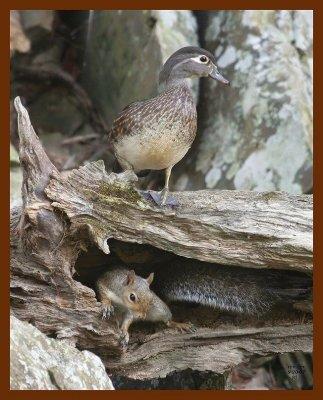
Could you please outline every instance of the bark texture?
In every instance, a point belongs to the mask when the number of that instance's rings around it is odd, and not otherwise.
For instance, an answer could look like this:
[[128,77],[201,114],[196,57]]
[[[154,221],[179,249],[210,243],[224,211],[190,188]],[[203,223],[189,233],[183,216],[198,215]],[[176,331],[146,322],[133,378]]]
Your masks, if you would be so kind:
[[258,193],[247,191],[212,191],[178,192],[174,194],[180,205],[176,210],[169,209],[163,210],[142,198],[133,186],[136,176],[128,172],[121,174],[107,174],[103,163],[99,161],[73,171],[66,177],[56,173],[46,189],[47,196],[53,201],[51,206],[64,212],[76,229],[83,226],[88,227],[93,240],[104,253],[110,252],[106,241],[113,238],[128,242],[144,243],[187,257],[209,262],[254,267],[289,268],[305,271],[310,271],[312,267],[312,196],[304,195],[291,195],[279,192]]
[[[227,376],[231,368],[249,359],[254,355],[260,356],[271,354],[276,354],[299,350],[305,352],[312,352],[312,346],[309,338],[312,333],[312,327],[308,325],[298,325],[288,326],[236,329],[211,331],[210,329],[200,329],[197,334],[189,334],[185,335],[177,334],[170,335],[158,334],[147,336],[145,340],[139,347],[134,344],[119,362],[109,362],[108,369],[118,382],[117,376],[122,376],[123,385],[129,388],[138,387],[138,381],[141,388],[147,388],[153,384],[160,387],[164,381],[176,388],[175,371],[186,371],[191,370],[192,377],[198,373],[204,373],[205,388],[211,388],[215,383],[225,389],[225,381],[218,380],[222,376]],[[212,383],[208,386],[205,373],[212,371],[208,378]],[[192,389],[198,387],[188,387]]]

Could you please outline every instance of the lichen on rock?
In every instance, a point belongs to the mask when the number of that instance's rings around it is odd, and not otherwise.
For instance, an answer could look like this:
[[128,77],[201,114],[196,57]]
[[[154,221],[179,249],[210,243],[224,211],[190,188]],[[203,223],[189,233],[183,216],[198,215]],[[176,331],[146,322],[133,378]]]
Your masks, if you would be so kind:
[[[209,17],[205,32],[206,43],[205,47],[215,52],[219,67],[223,73],[231,82],[231,88],[223,87],[220,83],[205,81],[200,107],[203,112],[200,133],[200,140],[191,161],[193,167],[191,188],[198,189],[202,187],[259,190],[283,190],[293,193],[307,192],[312,186],[312,138],[313,134],[312,95],[312,11],[268,11],[250,10],[233,12],[213,12]],[[202,174],[203,178],[202,185],[197,176]]]
[[12,315],[10,318],[10,388],[14,390],[87,390],[112,390],[113,386],[111,381],[106,372],[103,364],[99,357],[88,351],[80,351],[68,343],[47,337],[32,325],[21,321]]

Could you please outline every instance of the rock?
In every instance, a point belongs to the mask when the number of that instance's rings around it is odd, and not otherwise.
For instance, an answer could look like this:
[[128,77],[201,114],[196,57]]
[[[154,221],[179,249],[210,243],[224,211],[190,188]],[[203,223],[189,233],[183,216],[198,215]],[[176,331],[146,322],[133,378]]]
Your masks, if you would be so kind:
[[26,30],[37,27],[40,27],[48,31],[51,31],[52,29],[54,18],[54,11],[52,10],[24,10],[20,12],[23,26]]
[[[120,10],[116,11],[95,11],[90,18],[90,24],[87,47],[86,65],[83,77],[83,83],[97,107],[110,125],[116,116],[125,106],[134,101],[141,100],[157,94],[158,75],[162,65],[169,56],[180,47],[197,44],[196,21],[191,11],[139,11]],[[195,82],[195,93],[197,93],[197,82]]]
[[30,49],[30,42],[28,38],[27,38],[21,25],[21,21],[19,12],[15,10],[11,10],[10,13],[10,55],[13,55],[15,51],[18,51],[24,53],[28,52]]
[[62,145],[63,141],[67,138],[62,133],[58,132],[53,132],[48,134],[43,134],[41,138],[42,143],[46,150],[49,157],[52,162],[59,170],[63,169],[66,164],[70,158],[74,158],[70,153],[68,147]]
[[99,357],[88,351],[80,351],[68,343],[49,338],[32,325],[21,321],[12,315],[10,318],[10,388],[13,390],[55,390],[59,389],[64,390],[110,390],[114,389],[110,379],[107,375],[102,362]]
[[30,50],[28,54],[30,56],[25,58],[27,65],[36,61],[35,58],[38,53],[42,53],[46,52],[48,47],[56,48],[61,41],[61,39],[58,35],[53,41],[53,31],[52,33],[54,23],[55,11],[51,10],[23,10],[19,11],[21,22],[23,29],[27,36],[30,43]]
[[[215,53],[220,71],[231,81],[231,87],[225,87],[218,83],[208,80],[202,82],[202,97],[200,105],[200,136],[191,157],[182,169],[178,168],[176,185],[183,190],[183,181],[188,189],[213,188],[242,189],[261,191],[270,190],[281,190],[293,193],[308,192],[312,187],[312,136],[313,132],[312,97],[312,45],[313,11],[251,11],[224,11],[210,13],[205,29],[205,47]],[[190,175],[189,182],[184,178],[189,171]]]
[[10,143],[10,165],[12,166],[16,166],[20,165],[19,156],[17,151],[14,146]]
[[22,200],[21,199],[21,188],[23,176],[22,175],[22,171],[20,167],[19,157],[17,151],[11,143],[10,145],[10,207],[15,206],[20,204]]
[[38,96],[36,100],[32,104],[30,108],[30,116],[39,134],[46,133],[52,133],[59,132],[68,135],[72,135],[77,129],[81,127],[87,116],[81,113],[77,99],[66,88],[57,86],[49,90]]
[[[23,10],[19,12],[22,27],[28,38],[30,50],[27,57],[21,57],[15,60],[13,66],[26,66],[28,67],[34,65],[41,66],[46,64],[53,65],[60,65],[62,61],[63,56],[66,45],[62,36],[53,34],[54,26],[55,11],[51,10]],[[57,27],[58,22],[56,22]]]
[[53,77],[65,72],[64,55],[66,48],[65,38],[61,35],[56,35],[52,32],[55,12],[51,10],[25,10],[20,12],[22,25],[32,45],[28,54],[13,56],[12,65],[11,93],[13,98],[18,94],[23,97],[30,111],[36,131],[39,135],[58,132],[62,134],[71,135],[87,120],[87,114],[81,106],[77,97],[67,84],[62,84],[61,80]]
[[20,205],[22,201],[21,194],[21,188],[23,179],[22,172],[20,167],[11,167],[10,170],[10,207],[16,206]]

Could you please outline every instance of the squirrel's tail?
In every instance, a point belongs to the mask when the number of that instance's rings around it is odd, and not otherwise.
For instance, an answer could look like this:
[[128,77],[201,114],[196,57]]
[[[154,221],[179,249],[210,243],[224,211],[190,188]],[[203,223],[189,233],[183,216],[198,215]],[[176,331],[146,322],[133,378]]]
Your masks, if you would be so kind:
[[156,271],[155,284],[152,288],[159,296],[167,301],[187,301],[210,306],[224,310],[247,314],[259,315],[267,312],[274,306],[280,303],[288,303],[310,297],[312,282],[311,278],[304,274],[290,271],[256,269],[237,267],[229,267],[195,261],[184,261],[169,265],[163,266]]

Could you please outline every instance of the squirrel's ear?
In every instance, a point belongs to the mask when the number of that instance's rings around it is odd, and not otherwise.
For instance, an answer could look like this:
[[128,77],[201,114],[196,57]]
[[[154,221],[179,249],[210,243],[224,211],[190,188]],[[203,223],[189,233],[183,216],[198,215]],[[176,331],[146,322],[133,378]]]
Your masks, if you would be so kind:
[[151,273],[150,274],[147,278],[146,280],[149,286],[153,281],[154,277],[154,273],[153,272]]
[[135,272],[134,270],[130,270],[127,275],[126,282],[126,284],[127,286],[133,284],[135,280]]

